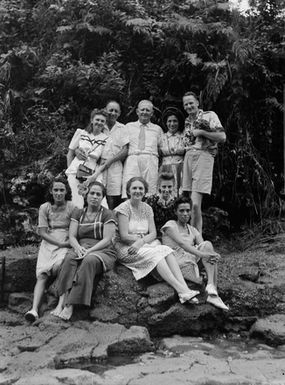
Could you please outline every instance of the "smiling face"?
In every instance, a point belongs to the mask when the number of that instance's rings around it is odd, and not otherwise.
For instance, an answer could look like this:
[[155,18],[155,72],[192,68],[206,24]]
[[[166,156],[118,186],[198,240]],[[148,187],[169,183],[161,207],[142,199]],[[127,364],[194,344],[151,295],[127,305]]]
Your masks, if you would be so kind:
[[141,101],[138,106],[137,110],[136,110],[138,118],[140,123],[145,124],[149,123],[151,118],[153,114],[153,106],[151,102],[149,101]]
[[92,206],[94,208],[98,208],[101,204],[103,197],[103,193],[102,188],[98,185],[92,185],[86,197],[87,202],[88,206]]
[[162,199],[166,201],[167,201],[172,197],[174,186],[174,180],[164,180],[162,178],[159,184],[159,191]]
[[91,122],[92,126],[92,133],[95,135],[97,135],[102,132],[103,129],[106,124],[106,118],[105,116],[100,114],[95,114]]
[[183,97],[183,104],[184,108],[188,115],[195,115],[198,113],[199,107],[199,103],[197,99],[192,95],[188,95]]
[[166,123],[168,131],[172,134],[174,134],[178,131],[179,127],[179,123],[178,118],[174,115],[170,115],[167,119]]
[[63,182],[54,182],[52,187],[50,191],[53,197],[54,202],[56,205],[60,205],[64,203],[67,192],[66,187]]
[[117,102],[113,101],[115,102],[109,102],[106,107],[106,111],[108,115],[108,123],[111,123],[109,124],[114,125],[115,124],[117,120],[120,115],[121,111],[120,106]]
[[191,213],[190,203],[182,203],[180,204],[179,204],[176,210],[177,219],[180,224],[184,225],[189,222]]
[[141,201],[143,198],[145,194],[145,189],[144,184],[140,181],[133,181],[131,184],[128,192],[131,200],[134,201]]

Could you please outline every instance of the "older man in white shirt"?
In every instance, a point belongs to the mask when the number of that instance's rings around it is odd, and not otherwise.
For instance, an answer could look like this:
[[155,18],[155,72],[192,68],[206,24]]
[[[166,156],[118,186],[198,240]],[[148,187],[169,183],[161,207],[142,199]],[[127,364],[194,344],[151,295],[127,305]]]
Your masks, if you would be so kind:
[[151,195],[155,193],[157,189],[158,171],[158,143],[163,132],[160,126],[153,124],[150,120],[153,114],[153,104],[148,100],[143,100],[139,102],[136,112],[138,117],[138,121],[126,124],[125,128],[127,129],[129,140],[129,145],[128,156],[125,162],[123,174],[123,181],[122,198],[127,198],[126,189],[126,184],[129,179],[135,176],[141,176],[146,180],[149,186],[148,194]]

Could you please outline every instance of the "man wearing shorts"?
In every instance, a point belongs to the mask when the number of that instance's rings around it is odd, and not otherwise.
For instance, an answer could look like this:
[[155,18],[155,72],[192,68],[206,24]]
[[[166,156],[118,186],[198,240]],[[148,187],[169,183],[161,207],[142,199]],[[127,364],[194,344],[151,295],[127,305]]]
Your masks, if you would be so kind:
[[186,152],[184,160],[182,189],[190,194],[192,205],[192,214],[191,223],[202,235],[202,212],[201,208],[202,204],[203,194],[210,194],[212,187],[212,178],[213,174],[214,158],[217,152],[217,144],[226,140],[226,135],[218,117],[213,111],[204,111],[199,108],[199,102],[195,93],[191,92],[187,92],[183,97],[183,106],[188,115],[185,121],[184,142]]

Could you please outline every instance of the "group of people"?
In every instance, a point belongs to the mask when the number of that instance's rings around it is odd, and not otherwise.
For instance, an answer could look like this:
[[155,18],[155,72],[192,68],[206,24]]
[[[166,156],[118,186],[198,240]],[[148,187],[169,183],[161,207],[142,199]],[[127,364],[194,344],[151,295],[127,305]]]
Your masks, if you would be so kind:
[[152,123],[153,105],[148,99],[140,101],[137,108],[138,121],[123,125],[117,121],[121,111],[119,103],[110,101],[104,110],[92,110],[89,126],[85,130],[77,129],[70,143],[67,156],[66,179],[61,177],[55,178],[50,187],[48,201],[39,208],[39,232],[42,238],[37,264],[37,282],[35,287],[32,309],[24,315],[29,322],[37,319],[39,306],[49,277],[57,275],[56,284],[60,302],[51,314],[66,320],[71,318],[75,305],[90,306],[94,283],[105,272],[112,268],[116,260],[132,270],[134,277],[138,280],[150,274],[165,281],[174,288],[181,303],[198,304],[198,290],[189,290],[187,280],[202,285],[198,264],[200,259],[207,275],[207,302],[224,310],[229,310],[217,293],[217,264],[221,256],[214,251],[212,244],[202,238],[202,218],[201,207],[203,194],[209,194],[211,190],[214,157],[217,151],[217,143],[225,141],[226,137],[220,121],[214,112],[205,112],[200,109],[197,96],[191,92],[184,94],[183,105],[188,115],[186,119],[177,108],[171,107],[164,111],[163,116],[166,132],[159,126]]

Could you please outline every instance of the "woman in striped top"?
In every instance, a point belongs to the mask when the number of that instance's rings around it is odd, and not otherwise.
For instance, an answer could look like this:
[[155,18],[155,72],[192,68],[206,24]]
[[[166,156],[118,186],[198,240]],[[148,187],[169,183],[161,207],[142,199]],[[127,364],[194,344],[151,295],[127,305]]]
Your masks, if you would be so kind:
[[69,237],[70,243],[73,248],[66,256],[59,276],[57,288],[60,296],[59,302],[57,308],[51,313],[61,318],[67,320],[71,318],[74,309],[74,305],[79,305],[90,306],[93,287],[95,277],[101,275],[113,267],[115,260],[115,252],[112,245],[112,238],[114,238],[116,222],[112,211],[105,208],[101,205],[102,200],[105,195],[105,187],[99,182],[92,182],[89,186],[85,198],[85,207],[82,209],[75,208],[71,216],[71,222],[69,232]]

